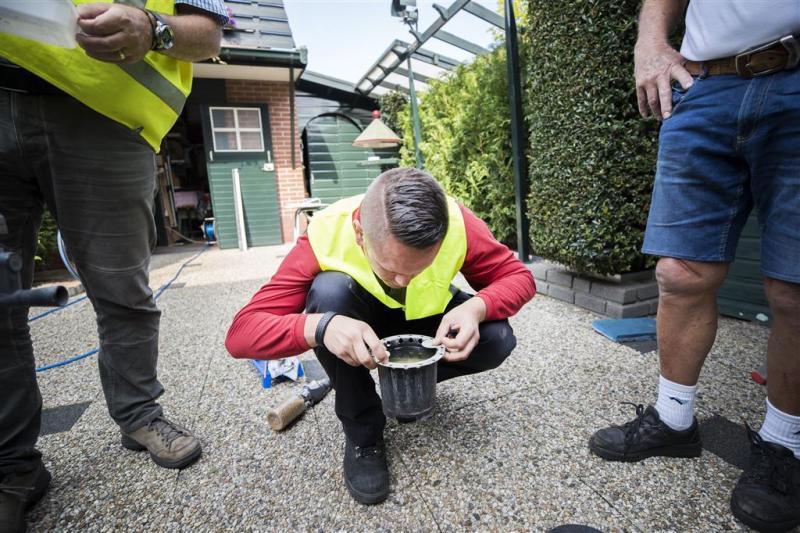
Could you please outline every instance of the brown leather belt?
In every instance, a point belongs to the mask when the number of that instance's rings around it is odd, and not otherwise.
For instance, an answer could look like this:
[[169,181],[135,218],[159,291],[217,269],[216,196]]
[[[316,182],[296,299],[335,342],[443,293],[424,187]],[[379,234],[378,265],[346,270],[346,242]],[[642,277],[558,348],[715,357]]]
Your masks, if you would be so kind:
[[691,75],[703,76],[729,74],[736,74],[743,78],[750,78],[772,74],[779,71],[793,69],[800,63],[800,39],[790,35],[778,40],[755,48],[734,56],[706,61],[685,61],[684,66]]

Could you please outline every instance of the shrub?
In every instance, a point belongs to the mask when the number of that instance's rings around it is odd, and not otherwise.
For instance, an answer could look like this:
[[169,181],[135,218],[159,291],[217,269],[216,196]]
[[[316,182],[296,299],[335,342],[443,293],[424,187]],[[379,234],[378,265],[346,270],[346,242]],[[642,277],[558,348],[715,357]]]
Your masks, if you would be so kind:
[[407,95],[399,91],[393,91],[383,95],[379,99],[379,106],[381,113],[381,118],[384,123],[399,136],[403,137],[403,133],[398,115],[403,112],[404,108],[408,106],[409,100]]
[[544,0],[529,0],[528,15],[531,30],[527,32],[525,107],[529,127],[531,192],[529,200],[532,248],[535,253],[579,270],[606,274],[638,270],[647,264],[640,251],[649,203],[657,151],[656,122],[643,120],[638,116],[632,72],[633,50],[637,32],[636,17],[641,0],[609,2],[598,0],[566,0],[556,3]]
[[56,239],[58,229],[55,221],[49,211],[45,210],[43,217],[42,224],[38,234],[37,250],[35,255],[36,269],[46,269],[53,266],[48,263],[49,259],[57,249],[57,243]]
[[[426,170],[441,182],[446,191],[462,202],[484,220],[499,240],[506,243],[514,243],[516,238],[514,195],[505,58],[505,49],[501,46],[491,53],[478,57],[470,64],[459,67],[442,80],[431,81],[430,90],[420,97],[419,107],[422,139],[421,145]],[[402,164],[412,167],[415,163],[413,135],[409,107],[405,107],[399,116],[406,142],[401,149]]]

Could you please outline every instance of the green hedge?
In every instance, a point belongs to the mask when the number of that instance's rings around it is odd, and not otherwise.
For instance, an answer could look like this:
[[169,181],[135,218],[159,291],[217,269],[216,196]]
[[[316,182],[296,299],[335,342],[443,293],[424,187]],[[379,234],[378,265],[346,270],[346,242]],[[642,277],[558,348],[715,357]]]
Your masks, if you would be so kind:
[[[505,51],[501,47],[491,53],[477,58],[474,62],[458,68],[442,81],[432,81],[428,92],[420,96],[419,106],[422,135],[421,149],[425,158],[425,169],[442,183],[447,192],[461,201],[487,223],[499,240],[508,243],[515,243],[515,211],[506,76]],[[405,143],[401,150],[402,165],[415,166],[414,145],[409,106],[406,106],[398,117]]]
[[45,210],[43,215],[42,224],[38,234],[37,248],[35,258],[37,269],[46,269],[55,266],[48,263],[51,257],[57,251],[57,225],[49,210]]
[[528,4],[530,27],[526,49],[525,109],[529,128],[531,192],[529,202],[533,253],[565,264],[580,271],[614,273],[639,270],[647,265],[647,260],[639,253],[648,210],[657,149],[656,122],[642,120],[637,113],[632,70],[632,55],[637,29],[636,21],[640,0],[566,0],[562,1],[530,0]]
[[399,91],[392,91],[384,95],[379,98],[379,105],[381,113],[381,119],[390,129],[402,137],[402,125],[398,122],[399,116],[409,104],[409,99],[407,95]]

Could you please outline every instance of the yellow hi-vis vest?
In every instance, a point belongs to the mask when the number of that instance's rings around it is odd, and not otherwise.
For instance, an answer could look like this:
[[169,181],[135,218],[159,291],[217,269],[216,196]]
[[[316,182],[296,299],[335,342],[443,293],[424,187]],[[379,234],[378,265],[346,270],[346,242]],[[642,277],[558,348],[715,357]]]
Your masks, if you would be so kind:
[[[157,152],[160,148],[161,141],[175,123],[191,90],[192,78],[192,64],[151,51],[141,61],[131,64],[116,64],[99,61],[87,56],[82,48],[67,49],[7,34],[0,34],[0,55],[42,78],[101,114],[138,132]],[[170,15],[174,13],[174,0],[117,0],[123,3]],[[110,3],[114,0],[72,0],[76,5],[84,3]]]
[[458,273],[465,259],[467,246],[465,227],[461,210],[455,201],[448,197],[448,209],[449,219],[448,230],[434,262],[411,281],[406,290],[405,306],[387,295],[370,266],[369,262],[362,249],[358,244],[352,222],[352,214],[360,206],[363,195],[340,200],[313,216],[307,230],[308,238],[322,271],[338,271],[349,275],[364,289],[389,308],[404,310],[406,320],[414,320],[442,313],[453,296],[450,290],[451,283]]

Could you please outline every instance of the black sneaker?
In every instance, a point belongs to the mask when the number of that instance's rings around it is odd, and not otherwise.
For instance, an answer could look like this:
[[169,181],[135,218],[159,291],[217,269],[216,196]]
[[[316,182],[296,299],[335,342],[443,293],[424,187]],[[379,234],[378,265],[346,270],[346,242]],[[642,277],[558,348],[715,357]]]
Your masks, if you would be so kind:
[[344,477],[346,486],[354,499],[363,504],[375,504],[383,501],[387,498],[389,491],[389,477],[383,441],[369,446],[356,446],[350,440],[346,439],[344,462]]
[[23,473],[13,473],[0,476],[0,533],[18,533],[26,531],[25,512],[42,498],[50,484],[51,476],[41,461],[34,471]]
[[597,431],[589,440],[589,448],[595,454],[604,459],[614,461],[634,462],[653,456],[682,457],[697,457],[701,455],[702,447],[696,418],[691,427],[682,431],[675,431],[661,421],[657,410],[651,406],[636,405],[631,403],[636,409],[636,418],[621,426],[614,426]]
[[743,472],[732,494],[731,501],[731,510],[734,516],[747,525],[759,531],[768,532],[781,532],[790,530],[800,524],[800,462],[789,449],[775,443],[763,441],[759,434],[746,426],[746,430],[751,443],[751,463],[748,469]]

